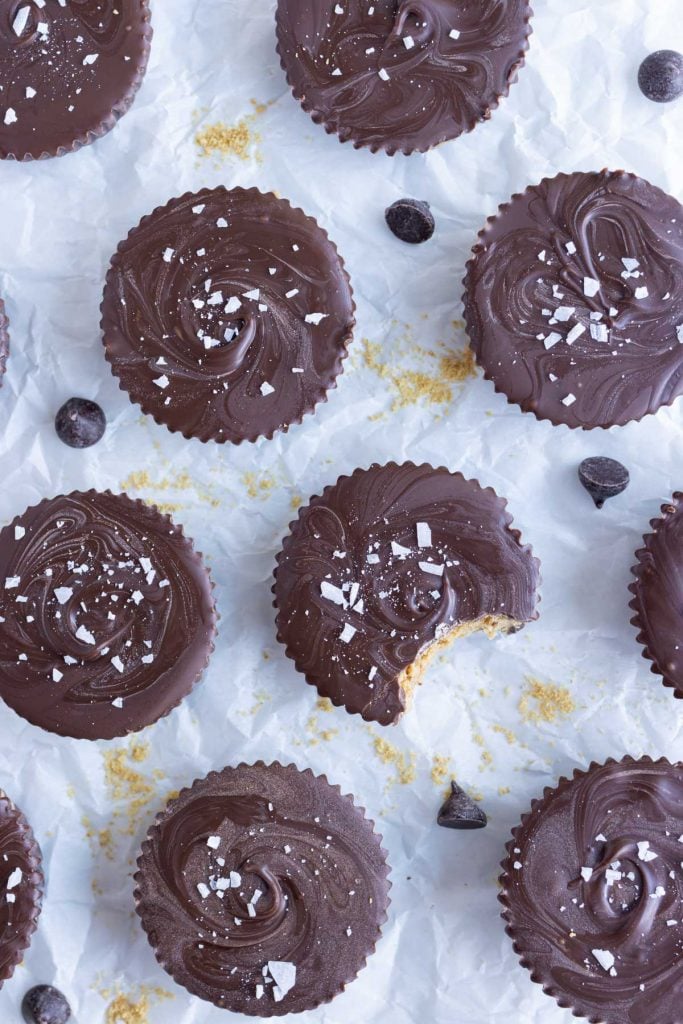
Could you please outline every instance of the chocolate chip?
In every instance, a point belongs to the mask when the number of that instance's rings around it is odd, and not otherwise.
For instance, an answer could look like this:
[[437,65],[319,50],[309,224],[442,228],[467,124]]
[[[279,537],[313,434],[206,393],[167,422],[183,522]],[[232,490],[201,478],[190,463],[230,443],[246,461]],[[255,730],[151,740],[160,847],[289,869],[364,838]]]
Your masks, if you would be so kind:
[[63,994],[52,986],[41,985],[31,989],[25,996],[22,1005],[22,1013],[27,1024],[64,1024],[71,1019],[71,1010],[68,1002]]
[[455,782],[451,782],[451,794],[443,805],[438,814],[437,823],[443,827],[462,830],[467,830],[483,828],[487,825],[487,817],[484,812]]
[[578,471],[580,482],[592,497],[597,508],[602,508],[606,500],[623,492],[629,484],[630,478],[629,471],[618,461],[604,457],[593,457],[584,460],[580,465]]
[[640,66],[638,74],[638,81],[641,90],[647,98],[655,102],[664,103],[674,101],[683,95],[683,55],[675,51],[669,50],[660,50],[649,55]]
[[99,405],[89,400],[80,398],[72,398],[63,405],[58,412],[55,419],[55,429],[61,440],[70,447],[81,449],[89,447],[100,441],[105,431],[106,425],[105,414]]
[[386,221],[393,234],[401,240],[411,244],[423,243],[431,238],[435,229],[435,222],[428,203],[411,199],[402,199],[392,204],[385,212]]

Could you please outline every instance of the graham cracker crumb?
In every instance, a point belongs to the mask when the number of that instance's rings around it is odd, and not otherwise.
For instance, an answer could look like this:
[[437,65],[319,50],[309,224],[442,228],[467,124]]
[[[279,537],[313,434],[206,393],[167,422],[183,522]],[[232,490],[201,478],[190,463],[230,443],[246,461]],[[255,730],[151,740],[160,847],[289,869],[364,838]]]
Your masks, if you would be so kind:
[[196,133],[194,140],[199,150],[200,158],[219,157],[231,156],[246,162],[250,157],[252,149],[260,139],[260,135],[252,130],[250,123],[254,117],[246,116],[232,126],[220,121],[208,125]]
[[[551,683],[543,683],[535,677],[527,676],[526,681],[527,686],[519,703],[519,711],[523,721],[537,724],[541,722],[553,723],[559,718],[568,716],[575,711],[576,706],[568,689]],[[531,702],[535,702],[535,707]]]
[[318,710],[328,713],[334,711],[334,706],[329,698],[325,697],[321,697],[316,701],[316,706]]
[[502,786],[498,787],[498,793],[501,797],[507,795],[511,792],[510,787],[506,786]]
[[[152,1001],[170,1000],[174,998],[173,994],[161,988],[142,986],[137,997],[119,992],[114,997],[107,1008],[105,1016],[105,1024],[149,1024],[149,1017]],[[101,993],[104,999],[110,999],[112,995],[111,990],[104,989]]]
[[295,511],[299,509],[303,503],[303,498],[299,495],[294,495],[291,500],[290,505],[291,509]]
[[516,736],[512,730],[497,723],[492,726],[493,732],[503,735],[507,741],[509,745],[513,745],[516,741]]
[[451,775],[450,768],[451,758],[443,755],[434,755],[431,772],[431,781],[438,787],[443,787],[449,779]]
[[[439,351],[429,351],[415,344],[407,326],[406,333],[397,345],[392,345],[392,362],[383,362],[381,346],[366,339],[362,340],[361,352],[364,365],[388,383],[395,394],[391,407],[393,411],[424,401],[430,404],[445,405],[453,400],[453,385],[464,383],[467,379],[476,376],[476,365],[472,351],[468,348],[454,351],[443,343],[438,344]],[[416,357],[423,362],[437,361],[437,371],[431,366],[422,369],[396,364],[396,351],[405,353],[406,358],[414,362]]]
[[315,746],[321,741],[328,742],[338,734],[338,730],[333,728],[327,729],[320,729],[317,715],[311,715],[306,724],[306,729],[310,736],[309,743],[310,746]]
[[277,482],[271,473],[266,472],[259,474],[252,472],[245,472],[242,476],[242,481],[246,489],[248,497],[254,499],[258,498],[265,501],[269,496],[277,485]]
[[394,781],[404,785],[412,784],[416,777],[416,756],[415,752],[404,753],[381,737],[373,736],[374,752],[384,764],[394,766],[396,773]]
[[220,500],[213,495],[208,489],[203,488],[193,480],[189,473],[184,470],[177,473],[164,476],[159,479],[154,479],[146,469],[132,472],[120,482],[120,490],[130,494],[134,492],[137,497],[140,491],[152,491],[152,498],[141,496],[143,501],[147,504],[153,504],[162,512],[170,514],[184,508],[182,503],[161,501],[156,496],[159,492],[176,491],[185,492],[193,490],[198,500],[214,508],[220,507]]

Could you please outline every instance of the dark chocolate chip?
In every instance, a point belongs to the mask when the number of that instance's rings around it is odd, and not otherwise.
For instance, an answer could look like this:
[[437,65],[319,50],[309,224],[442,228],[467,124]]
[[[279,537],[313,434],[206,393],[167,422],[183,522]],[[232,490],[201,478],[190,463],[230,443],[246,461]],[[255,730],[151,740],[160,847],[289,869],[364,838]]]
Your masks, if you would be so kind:
[[386,221],[393,234],[401,240],[411,244],[423,243],[431,238],[435,229],[435,221],[428,203],[411,199],[402,199],[392,204],[385,212]]
[[451,782],[451,794],[441,808],[438,815],[437,822],[441,827],[463,830],[479,829],[487,826],[487,816],[481,808],[455,782]]
[[25,995],[22,1005],[22,1013],[27,1024],[66,1024],[71,1018],[71,1010],[68,1002],[63,994],[52,986],[41,985],[33,988]]
[[590,457],[581,463],[578,470],[579,479],[581,483],[593,499],[597,508],[602,508],[606,500],[623,492],[629,484],[630,478],[629,471],[618,461],[604,457]]
[[93,446],[101,440],[106,428],[106,420],[104,412],[98,404],[89,400],[80,398],[72,398],[63,405],[58,412],[55,419],[55,429],[61,440],[70,447],[81,449]]
[[675,51],[669,50],[660,50],[649,55],[640,66],[638,74],[638,81],[641,90],[648,99],[661,103],[671,102],[683,96],[683,55]]

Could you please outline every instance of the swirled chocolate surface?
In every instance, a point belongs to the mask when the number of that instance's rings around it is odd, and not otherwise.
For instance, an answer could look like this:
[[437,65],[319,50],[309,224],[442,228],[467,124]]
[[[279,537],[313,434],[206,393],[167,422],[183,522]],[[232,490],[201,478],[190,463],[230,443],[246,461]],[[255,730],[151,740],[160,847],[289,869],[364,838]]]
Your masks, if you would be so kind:
[[631,621],[639,630],[638,640],[645,646],[644,656],[652,662],[652,671],[662,676],[665,685],[673,688],[676,697],[683,699],[683,492],[676,492],[670,502],[662,506],[661,517],[650,522],[654,533],[644,536],[644,547],[636,553],[637,563],[632,571],[637,580],[629,588],[634,596],[629,606],[637,613]]
[[0,6],[0,158],[32,159],[65,154],[105,134],[130,107],[147,65],[151,33],[148,0],[5,0]]
[[422,151],[470,130],[479,122],[487,119],[513,81],[528,49],[531,9],[527,0],[380,0],[370,3],[360,0],[278,0],[277,16],[278,50],[290,85],[306,111],[329,132],[336,132],[342,140],[390,153]]
[[683,392],[683,207],[673,198],[643,180],[623,172],[578,173],[545,180],[517,196],[490,221],[474,251],[466,279],[465,316],[473,350],[486,375],[509,400],[542,419],[586,429],[626,424],[671,403]]
[[138,912],[159,961],[177,982],[199,997],[236,1012],[263,1017],[303,1011],[330,1000],[354,979],[375,947],[388,907],[388,867],[380,839],[360,809],[324,778],[295,767],[260,763],[215,772],[183,792],[158,818],[144,844],[136,878]]
[[491,489],[439,467],[391,464],[374,466],[342,478],[303,508],[280,552],[274,587],[278,636],[298,668],[323,696],[370,721],[391,724],[406,708],[406,698],[399,677],[431,645],[458,625],[496,619],[514,630],[534,618],[540,566],[529,548],[521,545],[504,501]]
[[0,386],[1,386],[6,366],[6,362],[9,354],[9,321],[5,313],[5,305],[0,297]]
[[683,763],[629,759],[592,766],[587,773],[575,773],[573,780],[562,779],[557,788],[534,803],[509,843],[501,898],[508,930],[522,963],[547,992],[579,1016],[610,1024],[681,1024],[683,1013]]
[[0,697],[30,723],[60,734],[89,739],[109,738],[137,731],[170,711],[192,688],[206,664],[215,631],[215,615],[208,573],[181,529],[155,509],[121,495],[91,491],[49,499],[29,509],[0,532]]
[[4,793],[0,790],[0,985],[11,976],[29,944],[41,910],[44,882],[41,866],[41,854],[28,822]]
[[270,193],[221,187],[183,196],[145,218],[118,249],[109,272],[102,307],[102,326],[107,357],[130,398],[168,427],[201,440],[241,442],[286,429],[314,407],[336,383],[354,326],[354,306],[347,274],[333,244],[313,220]]

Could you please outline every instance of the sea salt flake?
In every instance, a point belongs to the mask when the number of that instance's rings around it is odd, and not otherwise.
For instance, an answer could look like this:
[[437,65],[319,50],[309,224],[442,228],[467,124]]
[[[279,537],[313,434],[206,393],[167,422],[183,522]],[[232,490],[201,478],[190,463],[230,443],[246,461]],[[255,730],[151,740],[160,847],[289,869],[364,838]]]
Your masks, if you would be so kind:
[[431,546],[432,542],[432,536],[430,527],[427,523],[421,522],[416,523],[417,539],[418,548],[426,548]]
[[570,331],[567,336],[566,340],[567,344],[571,344],[584,334],[586,329],[584,324],[577,323]]
[[260,297],[260,289],[253,289],[245,293],[243,293],[243,297],[250,300],[258,301]]
[[593,949],[592,954],[597,961],[604,970],[609,972],[614,967],[615,961],[615,957],[609,950]]
[[403,41],[404,45],[407,50],[411,50],[415,46],[415,42],[412,36],[408,35],[403,37]]
[[392,553],[395,557],[404,558],[408,557],[411,553],[410,549],[403,546],[396,541],[392,541],[391,544]]
[[54,668],[52,670],[52,678],[54,682],[60,682],[63,677],[63,673],[61,673],[58,669]]
[[260,385],[260,392],[264,397],[274,393],[275,389],[269,382],[265,381]]
[[600,282],[591,277],[584,277],[583,284],[583,289],[585,296],[592,297],[596,295],[600,289]]
[[326,581],[321,582],[321,596],[340,606],[345,606],[347,602],[341,589]]
[[449,37],[455,40],[459,39],[459,38],[461,34],[459,30],[455,29],[451,29],[449,32]]
[[202,899],[206,899],[210,894],[210,889],[205,883],[201,882],[197,884],[197,888],[199,892]]
[[18,37],[22,35],[26,27],[30,13],[30,8],[27,6],[19,8],[12,23],[13,30]]
[[390,77],[389,73],[384,68],[380,68],[378,72],[379,77],[384,81],[389,81]]
[[625,268],[629,273],[637,269],[640,265],[638,259],[627,257],[622,259],[622,263]]
[[556,332],[551,332],[544,340],[544,345],[547,351],[548,350],[558,343],[563,340],[561,335]]
[[357,631],[350,623],[346,623],[340,635],[339,639],[343,642],[347,644],[349,643],[355,635]]
[[284,961],[268,961],[268,971],[274,982],[279,993],[279,998],[277,992],[273,993],[275,1001],[281,1001],[294,986],[296,983],[296,966],[292,963]]
[[9,890],[16,888],[21,882],[23,878],[23,873],[21,868],[17,867],[11,873],[8,879],[6,887],[8,891]]
[[215,850],[220,846],[221,840],[221,836],[208,836],[206,843],[209,848]]
[[646,286],[642,286],[635,289],[634,295],[637,300],[641,300],[646,298],[650,295],[648,289]]
[[72,588],[68,587],[55,588],[54,594],[59,604],[63,605],[69,601],[73,594]]
[[92,65],[98,60],[99,54],[95,53],[96,54],[89,54],[85,56],[82,63],[86,66]]
[[26,532],[24,527],[20,526],[15,526],[14,534],[15,540],[19,540],[24,537]]
[[167,375],[163,375],[158,378],[153,380],[153,383],[161,389],[165,389],[170,385],[170,381]]
[[575,307],[561,306],[555,310],[554,316],[557,321],[562,322],[567,322],[575,312]]
[[330,315],[318,312],[314,312],[305,316],[305,322],[318,326],[322,321]]
[[111,664],[115,667],[118,672],[122,674],[124,671],[124,666],[122,661],[119,656],[114,656],[111,660]]
[[90,645],[95,645],[96,641],[92,633],[90,633],[84,625],[80,625],[76,631],[75,637]]
[[444,566],[424,561],[426,562],[419,562],[419,568],[423,571],[429,574],[441,577],[444,572]]
[[637,843],[638,855],[639,860],[645,862],[649,862],[657,859],[657,854],[650,850],[650,845],[648,841],[642,841]]
[[593,874],[593,869],[589,867],[581,867],[581,875],[584,881],[589,881]]
[[609,332],[605,324],[591,322],[590,327],[590,335],[593,340],[599,342],[605,342],[609,341]]
[[569,393],[566,397],[562,399],[562,404],[568,407],[572,405],[576,402],[576,396],[571,393]]
[[167,247],[162,255],[163,261],[170,264],[175,254],[175,250],[173,248]]

